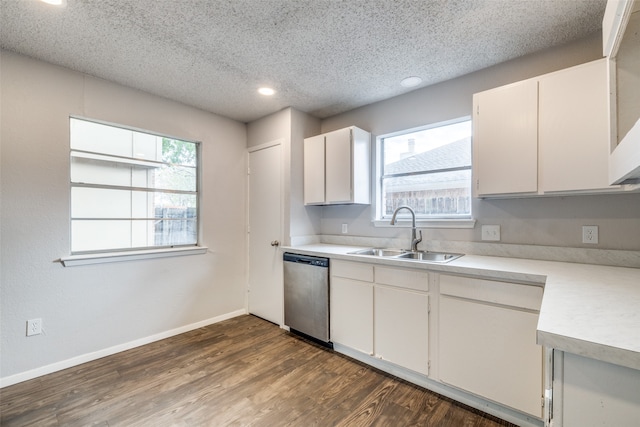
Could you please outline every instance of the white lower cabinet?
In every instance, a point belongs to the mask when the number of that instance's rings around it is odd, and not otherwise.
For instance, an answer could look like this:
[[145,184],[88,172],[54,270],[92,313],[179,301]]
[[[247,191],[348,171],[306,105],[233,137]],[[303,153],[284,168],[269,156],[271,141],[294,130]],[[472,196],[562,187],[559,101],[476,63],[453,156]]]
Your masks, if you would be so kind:
[[422,374],[428,375],[429,356],[428,351],[429,322],[428,273],[423,271],[341,261],[331,261],[331,341]]
[[420,373],[427,376],[429,363],[428,342],[429,314],[428,310],[429,298],[427,294],[390,287],[375,286],[374,293],[374,310],[375,316],[374,333],[375,353],[377,357]]
[[373,283],[365,282],[335,276],[331,276],[330,285],[330,339],[335,343],[341,344],[369,355],[373,355]]
[[438,356],[440,381],[540,418],[542,417],[543,377],[543,349],[536,344],[536,330],[542,291],[541,287],[453,276],[440,275]]
[[553,425],[560,427],[588,427],[603,426],[630,427],[640,425],[640,370],[629,368],[560,351],[554,349],[553,412]]
[[543,347],[536,345],[536,331],[543,290],[540,286],[502,282],[476,278],[438,274],[419,268],[407,268],[362,262],[331,260],[331,309],[330,314],[331,338],[337,349],[357,359],[404,378],[453,397],[485,410],[492,401],[502,407],[512,420],[538,420],[526,425],[537,425],[543,420]]

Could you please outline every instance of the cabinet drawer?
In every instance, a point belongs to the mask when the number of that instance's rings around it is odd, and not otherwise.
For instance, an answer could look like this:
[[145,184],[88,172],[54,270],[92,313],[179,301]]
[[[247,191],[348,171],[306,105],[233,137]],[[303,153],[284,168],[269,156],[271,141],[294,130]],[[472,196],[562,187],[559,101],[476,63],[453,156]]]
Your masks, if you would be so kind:
[[508,283],[471,278],[442,275],[440,277],[440,294],[487,302],[497,304],[539,311],[542,297],[543,289],[539,286]]
[[405,288],[422,291],[428,291],[428,272],[420,270],[394,268],[389,267],[375,266],[375,283]]
[[330,267],[331,275],[334,276],[369,282],[373,282],[374,274],[373,269],[373,265],[364,263],[352,262],[347,261],[331,260]]

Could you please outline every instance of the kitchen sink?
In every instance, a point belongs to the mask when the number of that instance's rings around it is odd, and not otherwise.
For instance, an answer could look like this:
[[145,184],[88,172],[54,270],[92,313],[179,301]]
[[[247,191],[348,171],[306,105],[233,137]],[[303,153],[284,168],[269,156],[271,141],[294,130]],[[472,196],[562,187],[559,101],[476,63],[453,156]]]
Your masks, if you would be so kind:
[[348,253],[350,254],[365,255],[371,256],[384,257],[393,257],[401,255],[407,253],[407,250],[397,249],[390,249],[374,248],[369,249],[361,250],[358,251]]
[[373,248],[350,252],[349,254],[370,256],[400,259],[418,261],[436,263],[446,263],[462,256],[464,254],[452,253],[448,253],[424,251],[413,251],[398,249]]
[[463,256],[463,254],[449,253],[444,253],[424,251],[419,251],[417,252],[407,252],[403,254],[398,256],[398,258],[429,262],[445,263],[453,260]]

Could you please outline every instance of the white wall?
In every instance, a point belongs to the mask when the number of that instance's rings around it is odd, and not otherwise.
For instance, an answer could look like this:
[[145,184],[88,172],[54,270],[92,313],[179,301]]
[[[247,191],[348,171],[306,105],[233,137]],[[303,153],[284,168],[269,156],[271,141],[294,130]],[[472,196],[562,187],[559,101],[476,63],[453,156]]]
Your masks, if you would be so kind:
[[322,208],[304,206],[303,191],[303,139],[320,133],[320,120],[309,115],[292,108],[287,108],[280,111],[250,123],[247,127],[247,147],[253,147],[281,139],[283,145],[284,187],[289,190],[285,195],[284,217],[285,245],[293,244],[307,236],[314,236],[320,234],[320,219]]
[[320,221],[322,212],[322,208],[315,206],[304,206],[303,167],[303,140],[308,137],[316,135],[320,133],[320,120],[292,108],[291,127],[291,180],[290,187],[291,209],[291,218],[290,231],[292,239],[299,238],[304,238],[304,236],[312,236],[320,234]]
[[[86,359],[112,348],[118,348],[194,324],[202,324],[245,310],[245,274],[246,125],[135,90],[11,53],[3,50],[0,54],[1,135],[1,308],[0,377],[3,385],[64,366],[68,362]],[[208,254],[64,268],[57,260],[69,254],[69,115],[77,115],[202,142],[202,195],[201,200],[202,244],[209,247]],[[43,318],[43,335],[26,337],[26,319]]]
[[[473,209],[477,222],[474,229],[423,229],[424,241],[433,240],[481,241],[480,230],[482,224],[496,224],[501,226],[502,243],[636,250],[640,250],[640,194],[622,195],[579,196],[550,198],[501,200],[474,200]],[[576,42],[520,58],[451,80],[413,91],[403,95],[366,106],[323,120],[322,133],[353,125],[371,131],[374,137],[401,130],[471,115],[473,93],[598,59],[601,55],[601,35],[596,34]],[[341,223],[348,223],[350,235],[360,236],[409,238],[409,232],[402,228],[377,228],[372,225],[373,212],[371,207],[357,206],[333,206],[322,208],[321,233],[325,235],[340,235]],[[599,245],[581,244],[581,225],[599,225]]]

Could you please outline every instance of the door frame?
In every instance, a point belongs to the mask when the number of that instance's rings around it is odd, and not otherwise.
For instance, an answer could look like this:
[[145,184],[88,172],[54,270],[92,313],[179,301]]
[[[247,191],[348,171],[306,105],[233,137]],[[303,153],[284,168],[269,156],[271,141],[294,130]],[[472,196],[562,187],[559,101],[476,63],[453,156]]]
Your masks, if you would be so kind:
[[[249,296],[250,270],[250,246],[251,242],[250,235],[251,219],[250,214],[251,200],[250,177],[250,167],[251,169],[250,157],[251,153],[277,146],[281,146],[280,155],[281,159],[280,178],[280,236],[277,237],[281,247],[284,243],[285,229],[285,171],[285,138],[278,138],[278,139],[247,148],[247,153],[246,162],[247,166],[246,195],[246,216],[247,220],[245,232],[246,252],[246,264],[245,269],[246,273],[245,294],[245,310],[248,315],[249,311]],[[282,312],[281,317],[283,323],[284,321],[284,307],[282,307]]]

